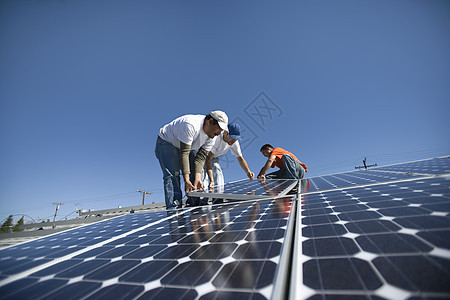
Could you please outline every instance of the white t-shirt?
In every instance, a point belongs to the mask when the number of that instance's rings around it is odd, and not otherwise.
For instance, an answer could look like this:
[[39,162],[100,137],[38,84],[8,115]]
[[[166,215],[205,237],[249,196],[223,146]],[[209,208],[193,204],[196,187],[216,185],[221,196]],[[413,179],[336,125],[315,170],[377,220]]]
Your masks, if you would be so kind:
[[206,151],[210,151],[215,142],[216,138],[209,138],[203,130],[203,126],[205,115],[185,115],[176,119],[162,127],[159,132],[159,137],[166,141],[171,143],[174,147],[180,148],[180,141],[188,145],[191,145],[191,150],[197,150],[203,147]]
[[215,138],[215,142],[211,150],[211,151],[214,155],[214,157],[218,157],[224,155],[231,149],[232,154],[236,157],[241,157],[242,153],[240,147],[239,141],[237,141],[230,146],[230,145],[223,140],[223,131],[220,135]]

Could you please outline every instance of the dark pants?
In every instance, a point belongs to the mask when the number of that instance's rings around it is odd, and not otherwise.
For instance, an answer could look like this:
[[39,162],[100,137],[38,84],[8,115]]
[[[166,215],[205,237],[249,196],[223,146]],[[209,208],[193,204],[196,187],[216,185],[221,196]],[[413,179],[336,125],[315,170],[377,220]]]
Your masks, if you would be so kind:
[[[155,152],[156,156],[159,161],[163,174],[164,191],[165,197],[166,208],[169,209],[177,207],[174,202],[176,199],[181,205],[182,199],[182,194],[180,176],[181,163],[180,162],[180,150],[168,142],[158,137],[156,143]],[[194,154],[192,150],[189,157],[191,173],[190,178],[191,182],[194,183],[195,174],[193,173],[194,169],[193,164],[194,158]],[[198,205],[199,198],[188,198],[186,202],[187,204]]]
[[284,154],[281,159],[283,164],[284,168],[266,175],[266,178],[273,179],[301,179],[305,176],[305,171],[298,161],[289,155],[288,154]]
[[169,209],[177,207],[174,203],[175,199],[181,203],[182,195],[180,179],[180,171],[181,167],[180,162],[180,150],[174,146],[170,143],[158,137],[156,143],[155,152],[156,156],[159,161],[163,176],[164,189],[166,208]]

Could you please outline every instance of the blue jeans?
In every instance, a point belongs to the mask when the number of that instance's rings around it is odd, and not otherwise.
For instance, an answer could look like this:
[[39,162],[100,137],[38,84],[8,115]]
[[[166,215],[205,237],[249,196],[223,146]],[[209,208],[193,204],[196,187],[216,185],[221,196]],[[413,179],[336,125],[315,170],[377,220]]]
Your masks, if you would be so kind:
[[[214,193],[223,193],[224,191],[224,183],[225,185],[223,173],[220,165],[219,158],[220,157],[214,157],[212,160],[212,170],[214,182]],[[206,189],[208,188],[209,180],[206,169],[206,163],[202,172],[202,180],[203,184]],[[217,198],[213,198],[212,200],[213,204],[217,202]]]
[[[212,159],[212,171],[214,180],[214,184],[216,187],[225,185],[224,184],[224,178],[222,170],[220,165],[219,158],[220,157],[216,157]],[[209,187],[208,186],[209,180],[206,169],[206,163],[205,165],[202,174],[202,181],[205,188]]]
[[303,178],[305,174],[305,170],[304,169],[297,160],[290,156],[291,155],[284,154],[281,159],[283,164],[284,168],[269,174],[268,173],[266,177],[270,179],[301,179]]
[[182,194],[180,182],[180,171],[181,167],[180,162],[180,150],[174,146],[170,143],[162,139],[158,136],[156,143],[155,152],[156,157],[159,161],[163,174],[163,178],[165,199],[166,209],[175,208],[174,200],[178,200],[181,204]]
[[[155,154],[160,164],[163,174],[163,178],[164,190],[166,209],[176,208],[178,206],[173,202],[177,199],[180,204],[180,208],[182,203],[182,194],[180,178],[180,171],[181,167],[180,156],[180,150],[168,142],[162,139],[158,135],[155,148]],[[191,150],[189,157],[191,173],[189,178],[193,184],[195,178],[193,160],[194,162],[194,152]],[[186,203],[192,205],[198,205],[199,201],[199,197],[192,197],[187,199]]]

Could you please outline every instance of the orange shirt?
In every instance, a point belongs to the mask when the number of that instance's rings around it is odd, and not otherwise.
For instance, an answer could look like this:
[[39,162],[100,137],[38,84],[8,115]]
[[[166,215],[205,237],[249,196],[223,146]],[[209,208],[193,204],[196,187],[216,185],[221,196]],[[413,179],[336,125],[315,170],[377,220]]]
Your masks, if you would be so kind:
[[281,148],[277,147],[278,148],[274,148],[272,153],[270,154],[273,155],[276,157],[271,167],[273,168],[276,166],[283,170],[284,166],[281,159],[284,154],[287,154],[297,160],[300,164],[305,170],[305,172],[307,172],[307,168],[306,165],[305,165],[299,161],[297,157],[291,153]]

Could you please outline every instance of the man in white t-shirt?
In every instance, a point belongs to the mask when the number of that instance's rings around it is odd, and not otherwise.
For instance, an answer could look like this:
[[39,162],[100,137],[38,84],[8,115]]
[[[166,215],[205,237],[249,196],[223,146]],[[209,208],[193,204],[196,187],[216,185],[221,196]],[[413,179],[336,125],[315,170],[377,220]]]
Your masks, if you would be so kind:
[[[225,155],[230,149],[232,154],[236,157],[240,165],[250,180],[254,179],[254,173],[249,168],[247,163],[243,157],[239,142],[241,140],[240,133],[240,126],[236,123],[230,123],[228,126],[228,130],[224,130],[221,135],[216,138],[211,150],[206,158],[205,169],[209,182],[208,186],[210,189],[214,186],[220,190],[220,187],[224,185],[224,176],[219,161],[219,157]],[[206,177],[204,174],[205,186],[206,184]]]
[[[181,207],[182,201],[182,196],[180,180],[180,170],[181,168],[184,181],[185,192],[186,194],[195,189],[199,189],[203,188],[201,176],[206,157],[214,144],[215,139],[222,131],[227,129],[228,119],[227,115],[221,111],[213,111],[207,115],[188,115],[182,116],[165,125],[160,129],[157,140],[155,150],[155,154],[158,159],[163,173],[164,191],[165,195],[166,209],[176,208],[178,203],[178,207]],[[199,198],[189,198],[186,202],[188,206],[194,206],[198,205]],[[198,153],[194,157],[194,150]]]

